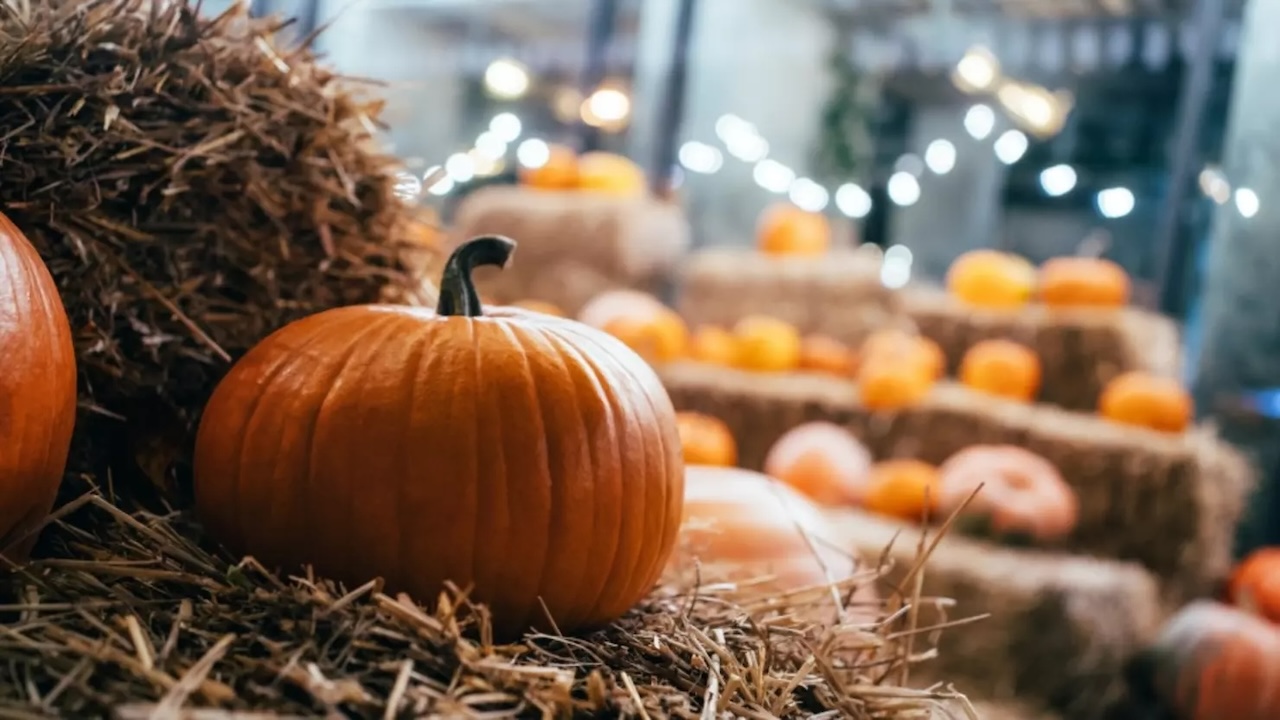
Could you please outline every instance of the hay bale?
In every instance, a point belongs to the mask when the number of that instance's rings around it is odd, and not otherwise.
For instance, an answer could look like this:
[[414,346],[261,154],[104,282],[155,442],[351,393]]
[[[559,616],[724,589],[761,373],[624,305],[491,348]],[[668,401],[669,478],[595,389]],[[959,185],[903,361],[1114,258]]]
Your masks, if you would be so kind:
[[1071,409],[1093,411],[1104,384],[1123,371],[1140,370],[1173,377],[1181,371],[1181,350],[1176,324],[1169,318],[1133,307],[1113,311],[1081,310],[1052,310],[1036,304],[1018,311],[981,310],[964,306],[942,291],[928,288],[913,288],[902,293],[903,309],[924,335],[939,343],[947,356],[949,368],[954,372],[967,348],[984,339],[1005,338],[1026,344],[1037,351],[1044,367],[1040,401]]
[[[938,646],[939,658],[919,666],[925,680],[946,678],[967,695],[995,701],[1020,699],[1044,704],[1068,718],[1091,720],[1128,702],[1122,672],[1125,662],[1155,635],[1165,614],[1153,576],[1135,564],[1025,550],[1012,550],[953,535],[939,540],[923,570],[921,597],[949,598],[955,604],[918,602],[918,623],[925,627],[951,624]],[[832,512],[834,530],[857,552],[873,556],[879,548],[891,547],[886,554],[892,566],[885,579],[901,586],[913,573],[919,548],[933,542],[915,527],[855,510]],[[988,612],[991,616],[980,622],[954,622]]]
[[823,334],[851,343],[859,343],[870,331],[905,322],[898,309],[897,295],[881,283],[879,259],[861,250],[834,250],[818,258],[779,258],[744,249],[716,248],[697,252],[689,258],[681,275],[681,290],[677,305],[679,312],[693,325],[705,324],[731,326],[743,316],[754,314],[770,315],[791,323],[807,334]]
[[705,412],[725,420],[738,441],[742,466],[760,470],[767,450],[785,431],[804,421],[825,420],[846,426],[866,443],[877,458],[916,457],[936,464],[972,444],[1013,444],[1038,452],[1055,464],[1080,497],[1080,521],[1075,533],[1063,543],[1063,549],[1099,557],[1138,561],[1161,578],[1171,598],[1190,598],[1207,592],[1227,573],[1231,561],[1232,533],[1254,479],[1250,466],[1235,452],[1203,430],[1170,435],[1115,424],[1048,405],[1031,405],[980,395],[954,384],[941,383],[921,405],[896,413],[870,413],[859,407],[854,383],[842,379],[809,374],[765,375],[683,362],[663,367],[660,373],[677,409]]
[[76,452],[109,455],[120,481],[139,454],[154,455],[158,483],[173,473],[165,454],[180,457],[187,452],[190,426],[228,364],[265,335],[295,318],[334,306],[377,301],[387,292],[411,284],[394,243],[413,221],[413,210],[395,195],[398,161],[375,148],[377,105],[343,90],[341,78],[315,65],[310,51],[273,47],[280,20],[250,20],[242,3],[217,18],[198,17],[196,4],[131,0],[56,0],[5,5],[0,15],[0,85],[0,206],[31,239],[51,269],[75,332],[82,406]]
[[627,198],[598,193],[542,191],[519,186],[488,186],[470,195],[459,204],[451,236],[455,243],[480,234],[504,234],[520,241],[518,261],[500,272],[484,269],[476,272],[477,285],[485,296],[498,303],[535,299],[553,303],[573,315],[592,297],[606,290],[631,287],[653,292],[690,243],[690,229],[678,205],[650,198]]

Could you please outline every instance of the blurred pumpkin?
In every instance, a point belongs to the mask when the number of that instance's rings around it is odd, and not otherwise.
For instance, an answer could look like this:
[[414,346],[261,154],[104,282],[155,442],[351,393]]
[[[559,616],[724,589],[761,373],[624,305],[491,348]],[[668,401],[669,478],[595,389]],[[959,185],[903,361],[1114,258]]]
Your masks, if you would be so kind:
[[434,602],[447,580],[471,589],[470,597],[489,606],[497,634],[510,638],[532,625],[546,627],[548,613],[562,631],[595,627],[617,618],[653,588],[675,544],[681,515],[684,475],[674,409],[653,370],[617,340],[577,322],[511,308],[482,309],[470,276],[476,265],[505,265],[515,244],[501,237],[481,237],[460,245],[446,262],[437,311],[402,306],[352,306],[329,310],[289,324],[266,338],[235,364],[213,393],[199,425],[194,461],[196,509],[210,535],[239,555],[250,554],[271,566],[292,568],[311,563],[320,574],[354,586],[382,576],[390,593],[405,592],[421,602]]
[[[703,582],[746,582],[769,578],[757,588],[762,592],[784,592],[849,579],[859,567],[856,559],[838,548],[847,546],[819,510],[804,497],[770,477],[742,469],[692,466],[688,467],[679,557],[683,562],[696,557]],[[853,612],[866,616],[878,614],[878,598],[872,583],[861,583],[853,597]]]
[[897,364],[908,364],[921,366],[930,378],[935,380],[943,377],[946,372],[946,357],[939,344],[931,339],[919,334],[896,328],[885,328],[873,332],[864,339],[858,354],[860,362],[873,362],[884,360]]
[[831,245],[831,230],[829,220],[823,214],[803,210],[789,203],[777,203],[765,209],[757,223],[757,241],[759,250],[764,253],[777,256],[815,256],[825,254]]
[[603,193],[622,196],[644,196],[647,191],[647,181],[644,171],[634,162],[627,157],[611,153],[594,151],[585,153],[578,159],[578,188],[583,191]]
[[692,358],[700,362],[717,365],[730,366],[735,365],[737,354],[737,345],[733,334],[724,328],[704,325],[697,328],[692,338],[690,346],[690,354]]
[[688,345],[688,330],[682,319],[674,311],[664,307],[656,311],[654,315],[648,318],[636,317],[619,317],[605,324],[604,330],[618,339],[651,363],[662,363],[676,361],[684,356]]
[[1271,621],[1280,623],[1280,547],[1265,547],[1254,551],[1233,569],[1228,587],[1228,595],[1231,602],[1244,609],[1254,612]]
[[794,326],[784,321],[771,317],[755,315],[744,317],[734,326],[737,365],[745,369],[764,372],[782,372],[794,370],[799,366],[801,354],[801,336]]
[[12,562],[24,562],[36,540],[38,531],[53,506],[66,465],[76,413],[77,383],[75,357],[69,322],[55,284],[44,263],[22,232],[4,214],[0,215],[0,360],[3,364],[0,373],[0,488],[4,494],[0,506],[0,554]]
[[[1004,445],[977,445],[966,448],[951,456],[939,469],[938,509],[940,517],[948,517],[960,509],[960,519],[979,520],[985,529],[999,536],[1027,537],[1040,542],[1058,541],[1074,531],[1078,520],[1079,504],[1076,494],[1053,465],[1041,456],[1019,447]],[[968,505],[963,504],[972,497]]]
[[718,418],[701,413],[686,411],[677,413],[677,423],[686,465],[726,466],[731,467],[737,464],[737,448],[735,438],[726,424]]
[[952,295],[967,304],[977,307],[1000,309],[1012,309],[1021,307],[1029,303],[1035,293],[1037,276],[1034,266],[1024,259],[1012,254],[989,249],[980,249],[964,253],[953,262],[946,275],[946,285]]
[[1117,263],[1103,258],[1081,257],[1060,257],[1048,260],[1042,264],[1039,273],[1040,299],[1044,304],[1055,307],[1089,307],[1112,308],[1125,306],[1129,302],[1131,284],[1128,274]]
[[859,401],[864,408],[874,411],[885,411],[898,410],[916,405],[928,396],[935,383],[927,367],[909,362],[896,362],[887,356],[863,357],[856,376]]
[[765,473],[782,481],[818,503],[825,505],[855,505],[861,503],[866,494],[872,458],[867,448],[846,429],[829,422],[810,422],[796,426],[780,437],[770,449],[764,462]]
[[1112,421],[1160,431],[1177,433],[1185,430],[1191,423],[1193,415],[1193,403],[1189,394],[1176,379],[1134,371],[1118,375],[1105,385],[1099,400],[1099,414]]
[[921,521],[931,515],[938,501],[939,477],[937,468],[922,461],[911,459],[894,459],[880,462],[872,466],[867,491],[863,504],[866,509],[884,515],[910,521]]
[[519,166],[518,177],[521,183],[530,187],[545,190],[572,190],[578,186],[579,178],[579,157],[573,149],[563,145],[552,144],[548,146],[549,153],[546,162],[536,167]]
[[566,317],[564,311],[554,304],[549,302],[532,299],[512,303],[512,307],[516,307],[527,310],[562,318]]
[[802,339],[800,351],[800,369],[848,378],[852,377],[856,368],[856,356],[853,350],[843,343],[831,337],[820,335],[812,335]]
[[989,339],[978,342],[968,349],[962,359],[958,373],[961,383],[970,388],[993,395],[1024,401],[1032,401],[1039,392],[1042,374],[1041,363],[1035,352],[1026,346],[1005,339]]
[[1129,668],[1130,682],[1141,695],[1155,698],[1159,708],[1182,720],[1274,720],[1280,717],[1280,629],[1264,620],[1235,608],[1209,601],[1196,601],[1179,610],[1165,625],[1152,645],[1136,655]]
[[578,320],[594,328],[602,329],[611,321],[620,317],[636,317],[649,318],[659,313],[667,307],[654,296],[637,290],[617,289],[602,292],[594,296],[579,310]]

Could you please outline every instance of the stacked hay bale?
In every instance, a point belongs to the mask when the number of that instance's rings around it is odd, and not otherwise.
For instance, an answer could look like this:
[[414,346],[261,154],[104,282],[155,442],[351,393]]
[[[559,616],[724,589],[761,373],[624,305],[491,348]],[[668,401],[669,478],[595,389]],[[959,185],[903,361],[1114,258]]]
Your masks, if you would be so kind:
[[805,421],[824,420],[844,425],[865,441],[876,458],[913,457],[938,464],[963,447],[976,444],[1011,444],[1028,448],[1054,463],[1080,498],[1080,516],[1077,529],[1061,549],[1074,553],[1139,562],[1161,579],[1166,596],[1175,601],[1208,592],[1228,571],[1231,555],[1231,533],[1252,482],[1251,470],[1242,458],[1205,432],[1170,435],[1112,424],[1101,419],[1048,406],[1005,401],[949,384],[938,385],[923,403],[897,413],[871,413],[859,406],[853,382],[819,375],[765,375],[688,363],[665,366],[662,377],[677,408],[704,412],[725,420],[738,440],[744,467],[761,468],[766,450],[787,430]]
[[941,290],[915,286],[901,293],[902,307],[922,334],[940,344],[952,369],[956,368],[967,349],[983,339],[1000,338],[1015,340],[1036,350],[1044,367],[1041,401],[1076,410],[1093,410],[1104,385],[1115,376],[1126,371],[1138,370],[1173,377],[1181,371],[1181,355],[1176,324],[1164,316],[1133,307],[1102,310],[1050,309],[1039,304],[1012,311],[976,309],[962,304]]
[[549,191],[516,186],[492,186],[478,191],[461,202],[454,221],[453,239],[455,243],[480,234],[501,234],[520,240],[519,260],[500,272],[476,272],[477,284],[483,294],[497,304],[536,299],[551,303],[574,315],[589,299],[606,290],[632,288],[656,292],[690,242],[690,229],[678,205],[657,199],[570,191]]
[[682,274],[678,311],[694,326],[703,324],[729,327],[746,315],[767,315],[786,321],[805,334],[826,335],[855,345],[873,330],[904,323],[896,293],[886,288],[880,280],[880,261],[876,255],[859,250],[832,250],[820,256],[779,257],[747,249],[718,248],[700,251],[689,258]]

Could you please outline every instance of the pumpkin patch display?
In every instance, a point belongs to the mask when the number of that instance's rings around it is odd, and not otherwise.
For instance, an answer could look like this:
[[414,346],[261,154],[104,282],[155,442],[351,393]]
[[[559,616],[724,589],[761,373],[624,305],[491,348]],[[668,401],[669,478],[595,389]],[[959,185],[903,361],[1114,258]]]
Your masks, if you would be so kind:
[[739,368],[760,372],[783,372],[795,370],[800,364],[802,342],[800,334],[794,326],[781,320],[765,316],[748,316],[736,323],[733,331],[736,345],[736,363]]
[[800,369],[842,377],[852,377],[857,367],[856,353],[845,344],[833,338],[822,335],[812,335],[802,339],[800,351]]
[[1233,604],[1247,611],[1253,612],[1275,623],[1280,623],[1280,547],[1265,547],[1251,553],[1233,570],[1228,587],[1228,597]]
[[735,439],[725,422],[715,417],[697,412],[678,412],[677,423],[686,465],[726,466],[731,467],[737,463],[737,448]]
[[699,362],[724,366],[731,366],[735,364],[737,355],[737,346],[736,341],[732,333],[719,326],[704,325],[698,327],[691,338],[689,352],[691,358]]
[[964,354],[959,369],[959,379],[967,387],[989,394],[1022,401],[1032,401],[1040,390],[1042,372],[1041,363],[1035,352],[1026,346],[1005,339],[990,339],[976,343]]
[[788,203],[778,203],[767,208],[760,216],[757,227],[757,248],[766,255],[811,257],[825,254],[831,246],[831,228],[828,219],[823,214],[803,210]]
[[939,491],[939,473],[936,467],[922,461],[911,459],[892,459],[875,464],[871,469],[868,487],[863,503],[864,507],[870,511],[904,520],[920,522],[931,516],[937,504]]
[[573,190],[579,185],[579,161],[577,153],[571,148],[557,144],[548,145],[549,152],[546,162],[537,167],[531,168],[522,166],[519,171],[519,181],[529,187],[544,190]]
[[647,185],[645,173],[635,162],[621,155],[603,152],[586,152],[578,158],[577,188],[582,191],[603,193],[622,196],[644,196],[647,192]]
[[819,504],[836,506],[860,504],[866,496],[872,459],[870,451],[846,429],[830,422],[812,422],[799,425],[784,434],[770,449],[764,461],[765,473],[782,481]]
[[326,311],[289,324],[264,340],[237,362],[216,389],[199,425],[193,468],[197,512],[210,535],[238,554],[250,554],[271,566],[295,568],[305,564],[351,587],[380,576],[390,590],[432,603],[450,580],[490,607],[496,633],[509,637],[533,625],[571,631],[602,625],[621,615],[652,589],[673,548],[682,514],[684,474],[675,412],[658,379],[642,359],[611,336],[576,322],[513,308],[482,309],[470,277],[474,267],[506,265],[515,243],[490,235],[459,245],[445,265],[437,310],[396,306],[355,306]]
[[1058,257],[1045,261],[1039,271],[1039,294],[1041,302],[1051,307],[1073,307],[1118,308],[1128,304],[1131,290],[1130,278],[1123,268],[1113,261],[1104,258],[1084,257]]
[[959,300],[974,307],[996,309],[1016,309],[1027,305],[1033,298],[1037,285],[1037,275],[1035,267],[1019,256],[990,249],[980,249],[967,252],[956,259],[949,268],[945,279],[948,291]]
[[939,467],[938,510],[940,517],[948,517],[958,511],[962,521],[976,521],[982,528],[999,537],[1012,538],[1029,538],[1040,543],[1054,542],[1065,538],[1075,529],[1079,514],[1079,502],[1075,492],[1051,463],[1030,451],[1012,445],[977,445],[961,450]]
[[36,533],[53,506],[66,465],[76,413],[76,366],[70,326],[56,287],[41,258],[20,230],[5,216],[0,213],[0,491],[0,555],[15,563],[25,560],[37,537]]
[[1163,377],[1135,371],[1119,375],[1106,384],[1099,399],[1099,414],[1114,422],[1165,432],[1176,433],[1185,431],[1192,423],[1194,407],[1190,395],[1176,378]]

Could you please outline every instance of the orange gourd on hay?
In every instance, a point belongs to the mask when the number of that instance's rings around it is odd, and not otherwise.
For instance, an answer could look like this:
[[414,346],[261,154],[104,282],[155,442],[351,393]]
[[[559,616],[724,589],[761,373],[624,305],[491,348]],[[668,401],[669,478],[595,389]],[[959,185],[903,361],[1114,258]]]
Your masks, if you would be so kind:
[[630,290],[612,290],[600,294],[587,303],[579,313],[579,321],[605,331],[618,338],[650,362],[668,362],[684,357],[688,346],[688,328],[680,316],[652,296],[642,292]]
[[960,518],[980,521],[985,529],[1002,536],[1028,537],[1039,542],[1059,541],[1075,530],[1079,514],[1079,502],[1076,494],[1053,465],[1039,455],[1015,446],[979,445],[969,447],[950,457],[939,469],[938,512],[942,518],[960,510]]
[[825,254],[831,245],[831,228],[828,219],[823,214],[803,210],[788,203],[779,203],[766,208],[760,217],[757,226],[757,242],[759,250],[764,253],[777,256],[815,256]]
[[735,338],[737,363],[740,368],[762,372],[782,372],[795,370],[799,366],[802,341],[798,330],[787,322],[767,316],[748,316],[736,323],[733,333]]
[[557,317],[566,317],[564,311],[556,305],[545,301],[529,299],[512,303],[512,307],[516,307]]
[[879,359],[886,359],[895,363],[907,363],[921,366],[930,378],[935,380],[944,376],[946,371],[946,357],[939,344],[931,339],[919,334],[896,328],[885,328],[872,333],[865,338],[858,352],[859,362],[873,362]]
[[470,276],[476,265],[506,265],[515,243],[492,235],[463,243],[446,262],[437,309],[385,305],[340,307],[293,322],[266,338],[235,364],[213,393],[199,425],[193,465],[196,511],[210,535],[235,552],[290,571],[309,563],[321,574],[354,587],[381,576],[389,593],[406,592],[421,603],[434,602],[448,582],[470,589],[471,598],[488,604],[497,634],[510,638],[534,625],[571,631],[597,627],[620,616],[653,588],[676,542],[682,509],[684,470],[674,408],[652,369],[617,340],[577,322],[512,308],[482,308]]
[[647,191],[647,183],[645,173],[635,162],[621,155],[603,152],[586,152],[578,160],[578,188],[583,191],[603,193],[622,196],[643,196]]
[[931,515],[938,501],[939,477],[937,468],[922,461],[911,459],[897,459],[879,462],[871,468],[869,484],[863,504],[866,509],[883,515],[911,521],[920,521]]
[[731,366],[735,364],[737,355],[737,346],[736,341],[732,333],[725,329],[717,326],[700,326],[695,331],[690,343],[690,356],[695,360],[705,363],[724,366]]
[[777,440],[770,449],[764,462],[765,473],[780,480],[822,505],[860,505],[867,493],[872,458],[867,448],[845,428],[826,422],[810,422],[794,427]]
[[991,339],[977,342],[965,354],[961,362],[958,375],[962,384],[978,391],[1011,399],[1025,401],[1033,400],[1038,393],[1041,385],[1042,370],[1039,358],[1033,350],[1021,344],[1002,339]]
[[572,190],[578,186],[579,178],[579,158],[574,150],[566,146],[554,144],[548,146],[549,152],[546,162],[535,168],[521,166],[518,172],[520,182],[529,187],[544,190]]
[[977,307],[1001,309],[1012,309],[1024,306],[1034,297],[1037,281],[1036,268],[1024,259],[1011,254],[989,249],[981,249],[964,253],[951,264],[946,276],[946,285],[952,295],[967,304]]
[[1181,720],[1276,720],[1280,715],[1280,628],[1245,611],[1210,601],[1196,601],[1182,609],[1167,622],[1152,645],[1139,653],[1128,670],[1131,681],[1156,698],[1162,708]]
[[718,418],[701,413],[685,411],[677,413],[677,424],[686,465],[733,466],[737,464],[737,448],[735,438],[726,424]]
[[885,329],[872,334],[864,342],[859,355],[859,365],[856,376],[860,401],[865,408],[872,410],[895,410],[915,405],[926,397],[945,368],[945,358],[937,344],[921,336],[894,329]]
[[1255,551],[1248,556],[1233,570],[1228,587],[1228,594],[1230,601],[1242,608],[1256,613],[1273,622],[1280,623],[1280,547],[1265,547]]
[[1129,301],[1131,284],[1128,273],[1115,262],[1102,258],[1080,257],[1061,257],[1048,260],[1041,267],[1039,273],[1039,291],[1041,302],[1052,307],[1084,307],[1113,308],[1125,306]]
[[1178,380],[1135,371],[1119,375],[1106,384],[1099,398],[1099,414],[1114,422],[1166,432],[1182,432],[1192,423],[1194,409],[1191,397]]
[[831,337],[820,335],[812,335],[802,339],[800,355],[800,369],[842,377],[851,378],[856,370],[856,353],[847,345]]

